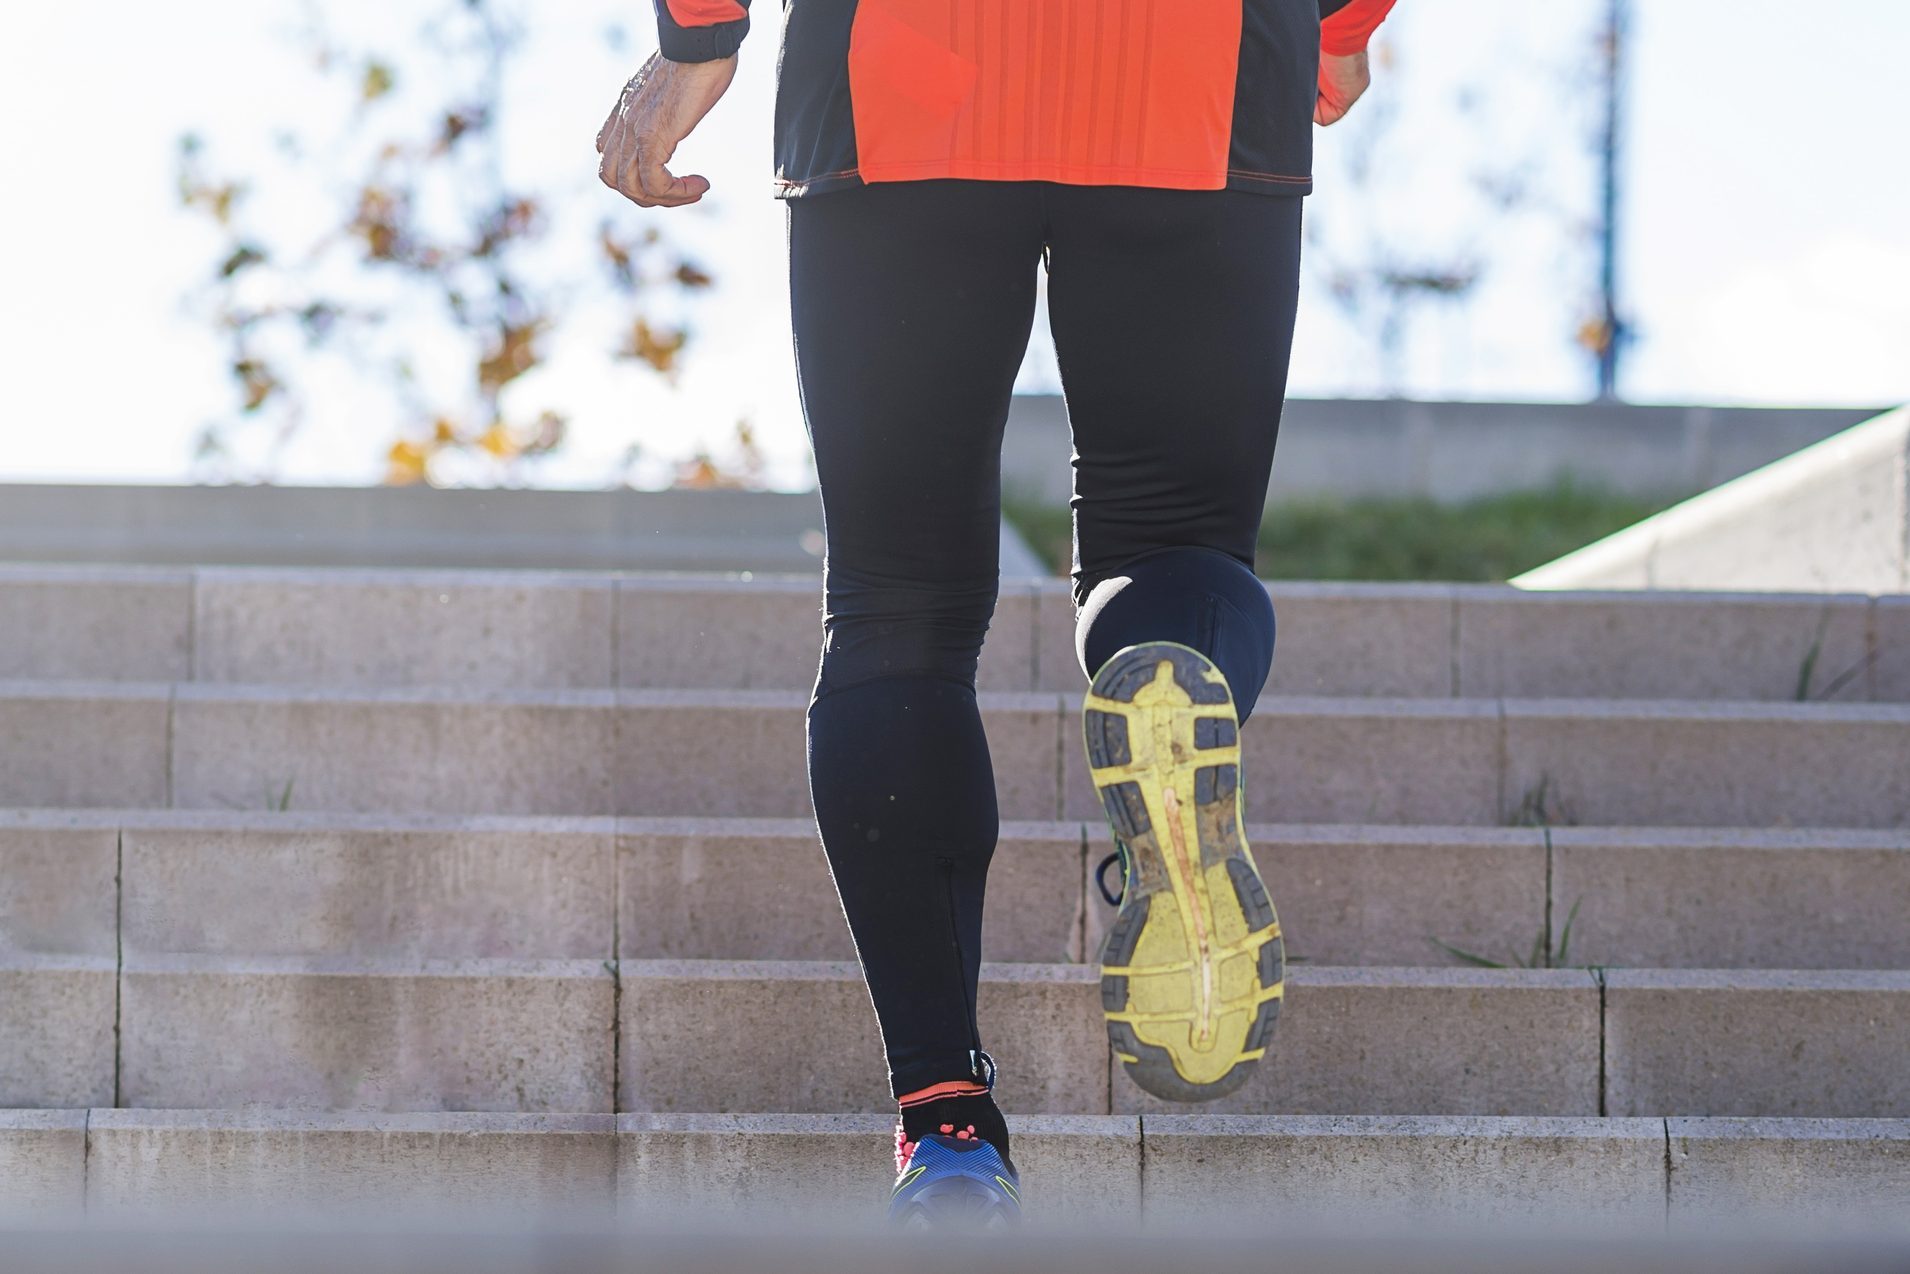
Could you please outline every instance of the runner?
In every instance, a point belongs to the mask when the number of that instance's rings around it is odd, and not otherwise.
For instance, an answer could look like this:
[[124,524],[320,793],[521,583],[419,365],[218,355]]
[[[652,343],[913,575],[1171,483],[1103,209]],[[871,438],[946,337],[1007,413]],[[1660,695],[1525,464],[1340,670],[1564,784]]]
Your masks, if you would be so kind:
[[[808,716],[808,771],[817,824],[880,1023],[898,1115],[892,1215],[905,1224],[1000,1225],[1020,1215],[1019,1183],[976,1013],[985,882],[999,827],[994,777],[973,689],[978,656],[997,596],[1000,445],[1045,266],[1050,319],[1074,442],[1074,591],[1078,657],[1091,680],[1082,715],[1087,759],[1115,834],[1119,910],[1102,950],[1102,997],[1113,1051],[1143,1090],[1177,1101],[1207,1100],[1237,1089],[1266,1049],[1284,987],[1280,927],[1242,835],[1238,724],[1249,716],[1271,666],[1275,615],[1252,566],[1287,376],[1298,289],[1301,196],[1311,191],[1311,125],[1335,123],[1369,85],[1366,45],[1392,0],[786,0],[774,137],[777,194],[788,200],[791,299],[798,375],[825,515],[824,647]],[[602,180],[645,208],[699,201],[710,183],[667,168],[676,148],[728,88],[749,23],[747,0],[656,0],[660,49],[629,83],[598,137]]]

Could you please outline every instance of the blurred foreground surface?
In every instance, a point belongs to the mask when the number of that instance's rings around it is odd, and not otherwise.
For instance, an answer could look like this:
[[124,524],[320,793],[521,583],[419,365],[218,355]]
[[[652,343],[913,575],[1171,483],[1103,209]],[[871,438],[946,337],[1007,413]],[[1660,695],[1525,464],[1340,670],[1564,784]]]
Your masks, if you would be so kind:
[[357,1274],[605,1274],[615,1271],[696,1274],[773,1270],[781,1274],[887,1274],[899,1267],[923,1274],[1149,1274],[1166,1269],[1209,1274],[1511,1274],[1515,1271],[1543,1274],[1899,1274],[1910,1266],[1910,1239],[1801,1239],[1775,1234],[1689,1240],[1611,1240],[1540,1234],[1359,1235],[1321,1230],[1250,1235],[1240,1230],[1109,1235],[1025,1232],[1000,1237],[912,1236],[874,1230],[779,1234],[741,1229],[569,1232],[306,1230],[269,1233],[257,1228],[226,1231],[0,1231],[0,1267],[12,1274],[115,1274],[133,1268],[153,1274],[315,1274],[348,1269]]

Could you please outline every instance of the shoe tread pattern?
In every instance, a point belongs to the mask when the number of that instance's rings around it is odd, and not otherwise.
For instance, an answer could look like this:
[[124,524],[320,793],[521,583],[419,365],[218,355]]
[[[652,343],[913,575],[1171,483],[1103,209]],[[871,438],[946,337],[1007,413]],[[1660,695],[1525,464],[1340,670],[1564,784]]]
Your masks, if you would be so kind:
[[1112,1050],[1141,1088],[1163,1099],[1187,1102],[1216,1099],[1243,1085],[1270,1039],[1283,995],[1284,961],[1277,916],[1245,842],[1239,805],[1239,738],[1231,694],[1218,670],[1198,651],[1168,643],[1150,643],[1120,652],[1096,676],[1084,709],[1084,736],[1089,764],[1111,824],[1127,848],[1130,870],[1121,908],[1102,947],[1102,996]]

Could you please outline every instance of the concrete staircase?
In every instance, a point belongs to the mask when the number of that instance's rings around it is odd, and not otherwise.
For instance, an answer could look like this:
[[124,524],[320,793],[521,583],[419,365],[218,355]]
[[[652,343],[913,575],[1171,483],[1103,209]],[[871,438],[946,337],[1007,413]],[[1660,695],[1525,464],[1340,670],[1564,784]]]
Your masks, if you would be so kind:
[[[487,572],[3,567],[0,596],[0,1212],[82,1206],[108,1216],[188,1202],[459,1201],[507,1210],[635,1211],[729,1206],[854,1215],[878,1206],[887,1182],[888,1119],[878,1039],[807,811],[801,720],[817,642],[815,581]],[[1043,1214],[1083,1220],[1247,1204],[1255,1217],[1357,1206],[1477,1219],[1557,1214],[1646,1230],[1752,1209],[1900,1225],[1910,1213],[1910,598],[1524,593],[1496,587],[1275,585],[1283,636],[1272,688],[1245,733],[1253,840],[1290,938],[1291,988],[1273,1054],[1246,1089],[1198,1112],[1150,1100],[1109,1069],[1092,960],[1106,913],[1090,881],[1106,841],[1079,750],[1070,607],[1061,584],[1007,584],[980,680],[1007,824],[993,879],[981,1009],[1030,1194]],[[1455,948],[1515,966],[1475,968]]]

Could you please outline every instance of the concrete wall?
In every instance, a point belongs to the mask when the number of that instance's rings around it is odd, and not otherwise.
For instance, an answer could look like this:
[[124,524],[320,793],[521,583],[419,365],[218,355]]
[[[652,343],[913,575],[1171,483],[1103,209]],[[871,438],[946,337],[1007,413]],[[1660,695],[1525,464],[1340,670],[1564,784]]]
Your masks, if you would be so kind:
[[816,570],[821,517],[815,493],[451,490],[420,487],[120,486],[13,485],[0,488],[0,560],[196,564],[639,568]]
[[[1785,409],[1299,399],[1285,405],[1270,498],[1424,495],[1444,502],[1548,485],[1561,474],[1626,493],[1675,496],[1703,490],[1796,451],[1874,415],[1877,409]],[[1004,479],[1017,488],[1058,504],[1070,495],[1070,445],[1065,410],[1059,396],[1029,396],[1015,399],[1004,445]]]
[[[821,568],[821,509],[815,492],[445,490],[422,487],[386,488],[238,486],[0,486],[0,561],[75,563],[745,571],[812,574]],[[1001,561],[1004,577],[1025,578],[1048,574],[1018,537],[1004,524]]]
[[1517,586],[1539,589],[1642,588],[1772,590],[1888,593],[1910,591],[1910,407],[1877,418],[1684,503],[1512,581]]
[[[0,561],[747,571],[812,573],[820,568],[821,512],[815,493],[462,490],[418,488],[152,487],[0,485]],[[1445,501],[1546,485],[1561,474],[1637,494],[1674,495],[1714,486],[1854,425],[1873,413],[1858,411],[1359,401],[1296,400],[1287,404],[1269,501],[1306,496],[1423,495]],[[1003,452],[1004,482],[1059,505],[1071,494],[1066,413],[1058,396],[1019,396],[1014,402]],[[1009,579],[1047,574],[1019,538],[1004,527],[1002,573]]]

